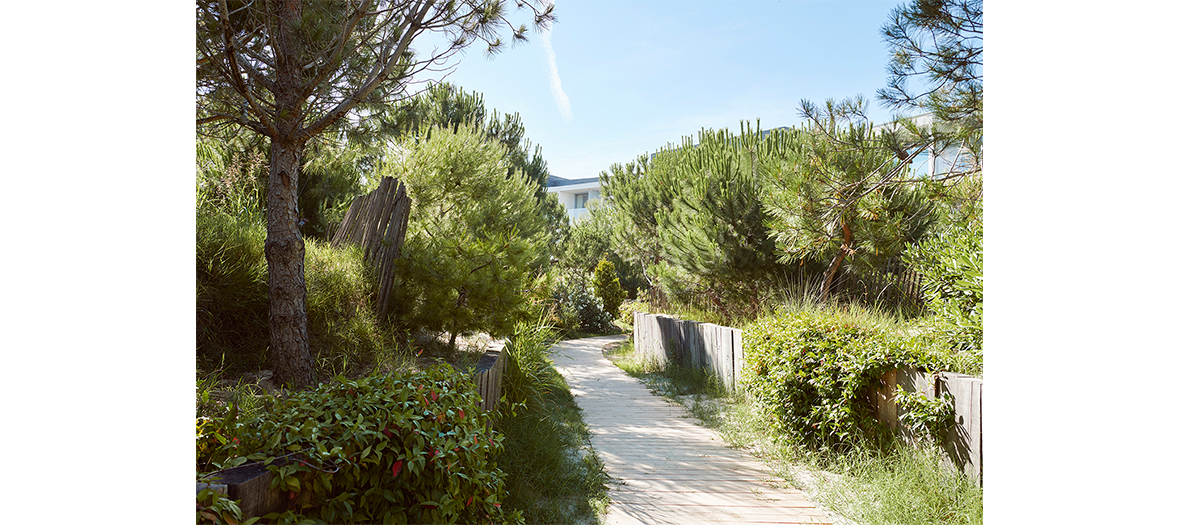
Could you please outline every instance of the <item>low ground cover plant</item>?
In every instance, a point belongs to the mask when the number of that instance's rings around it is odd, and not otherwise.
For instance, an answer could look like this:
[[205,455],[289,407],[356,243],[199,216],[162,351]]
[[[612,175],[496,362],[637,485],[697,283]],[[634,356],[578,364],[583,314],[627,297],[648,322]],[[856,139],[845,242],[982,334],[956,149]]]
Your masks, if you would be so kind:
[[241,421],[231,414],[218,418],[198,419],[198,463],[226,467],[253,461],[265,462],[276,476],[272,487],[287,491],[291,502],[286,512],[262,517],[279,523],[298,523],[307,518],[325,523],[498,523],[519,522],[518,513],[505,513],[501,505],[506,495],[504,472],[496,466],[495,459],[502,449],[503,436],[490,428],[490,417],[479,408],[479,397],[468,376],[444,364],[424,371],[397,377],[374,375],[355,380],[338,379],[282,399],[270,398],[268,408],[254,421]]

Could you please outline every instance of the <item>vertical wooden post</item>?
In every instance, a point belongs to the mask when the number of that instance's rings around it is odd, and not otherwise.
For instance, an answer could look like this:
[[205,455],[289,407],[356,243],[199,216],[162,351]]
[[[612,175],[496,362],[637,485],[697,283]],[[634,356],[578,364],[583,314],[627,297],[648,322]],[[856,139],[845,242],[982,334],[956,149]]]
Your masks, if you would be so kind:
[[898,416],[895,395],[897,387],[897,370],[893,369],[885,373],[882,377],[882,384],[876,393],[876,408],[878,421],[891,430],[896,431],[898,426]]

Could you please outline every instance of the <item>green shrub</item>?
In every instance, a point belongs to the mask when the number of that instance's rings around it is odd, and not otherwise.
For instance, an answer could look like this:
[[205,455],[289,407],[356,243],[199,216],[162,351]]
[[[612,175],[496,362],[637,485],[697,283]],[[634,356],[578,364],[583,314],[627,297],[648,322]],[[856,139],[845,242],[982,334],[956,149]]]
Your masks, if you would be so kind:
[[594,270],[593,283],[595,294],[602,300],[603,308],[614,320],[620,316],[619,307],[625,298],[625,294],[623,290],[613,263],[603,258]]
[[637,300],[626,300],[620,306],[620,315],[619,319],[628,325],[632,325],[634,322],[634,312],[649,313],[653,312],[651,306],[645,302]]
[[842,449],[852,445],[869,443],[882,429],[875,419],[871,401],[884,373],[903,364],[923,369],[931,366],[926,353],[903,338],[866,324],[853,324],[837,313],[829,311],[800,311],[795,313],[760,319],[747,327],[743,335],[746,363],[742,383],[763,412],[783,433],[818,449]]
[[[285,522],[299,522],[307,517],[329,523],[475,523],[520,521],[517,515],[503,515],[500,505],[506,495],[504,474],[493,461],[502,448],[502,436],[491,429],[489,416],[479,408],[479,396],[468,376],[444,365],[403,377],[369,376],[355,381],[339,380],[277,400],[261,418],[244,431],[222,429],[226,434],[239,433],[238,441],[230,440],[221,447],[235,450],[239,458],[266,461],[276,476],[272,486],[288,491],[293,509],[267,518]],[[290,462],[272,462],[278,457],[290,457]]]
[[936,443],[950,429],[954,426],[954,410],[953,397],[947,394],[934,398],[927,398],[922,393],[899,391],[896,396],[897,405],[902,413],[899,417],[899,422],[906,427],[910,428],[918,439]]
[[554,285],[553,292],[553,300],[560,312],[555,316],[565,324],[560,328],[577,330],[590,333],[604,333],[610,330],[612,320],[609,313],[604,310],[602,299],[591,292],[585,284],[586,275],[570,272],[560,276]]
[[949,343],[957,350],[982,357],[983,337],[983,257],[982,243],[983,228],[981,219],[974,219],[928,238],[906,252],[904,260],[923,276],[923,293],[928,309],[937,321],[934,328],[945,335]]

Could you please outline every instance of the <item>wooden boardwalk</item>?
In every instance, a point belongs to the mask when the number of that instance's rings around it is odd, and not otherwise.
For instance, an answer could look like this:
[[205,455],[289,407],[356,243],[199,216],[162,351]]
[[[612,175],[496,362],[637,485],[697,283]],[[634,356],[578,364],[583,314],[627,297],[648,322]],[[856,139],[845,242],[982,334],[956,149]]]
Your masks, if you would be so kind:
[[602,345],[626,339],[626,334],[567,341],[555,346],[553,360],[566,379],[592,433],[592,444],[604,462],[613,483],[606,523],[610,525],[724,523],[795,524],[834,523],[800,491],[789,487],[761,462],[726,446],[718,433],[694,423],[683,408],[651,394],[645,386],[616,367],[602,356]]

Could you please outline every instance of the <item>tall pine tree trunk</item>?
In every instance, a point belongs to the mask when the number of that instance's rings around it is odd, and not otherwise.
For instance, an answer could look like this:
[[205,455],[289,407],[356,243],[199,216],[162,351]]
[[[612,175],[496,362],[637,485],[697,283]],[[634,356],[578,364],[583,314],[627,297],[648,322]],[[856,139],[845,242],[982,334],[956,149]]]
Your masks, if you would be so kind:
[[304,264],[305,248],[298,227],[297,193],[298,173],[302,145],[272,138],[267,204],[267,234],[265,248],[268,270],[269,319],[272,363],[278,380],[300,388],[313,385],[315,381],[308,341]]
[[275,48],[275,112],[274,133],[271,137],[271,151],[267,201],[267,220],[268,228],[265,250],[268,266],[269,319],[272,365],[278,380],[298,388],[313,386],[315,381],[308,339],[304,266],[305,247],[299,232],[297,201],[298,174],[303,146],[306,140],[301,129],[305,95],[301,95],[301,69],[296,57],[299,46],[296,34],[301,14],[301,3],[297,0],[287,0],[274,5],[278,20],[272,43]]

